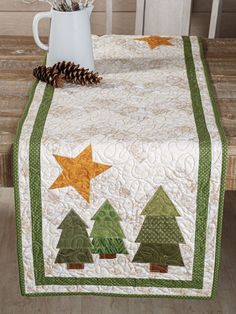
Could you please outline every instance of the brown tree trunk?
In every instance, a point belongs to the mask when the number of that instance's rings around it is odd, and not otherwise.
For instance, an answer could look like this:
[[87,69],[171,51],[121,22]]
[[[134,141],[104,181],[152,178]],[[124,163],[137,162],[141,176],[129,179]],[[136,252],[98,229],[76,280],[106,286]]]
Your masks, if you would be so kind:
[[80,263],[70,263],[72,264],[67,264],[67,269],[72,269],[70,270],[75,269],[84,269],[84,264]]
[[116,254],[98,254],[100,255],[100,259],[115,259],[116,258]]
[[168,273],[168,265],[166,266],[161,265],[157,264],[150,264],[150,272],[155,272],[164,273]]

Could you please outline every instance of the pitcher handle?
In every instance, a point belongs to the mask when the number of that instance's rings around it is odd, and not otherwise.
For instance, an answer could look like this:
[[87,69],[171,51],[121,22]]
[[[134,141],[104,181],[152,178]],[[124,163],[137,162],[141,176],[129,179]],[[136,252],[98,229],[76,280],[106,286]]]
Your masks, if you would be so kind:
[[39,48],[43,49],[43,50],[47,51],[49,50],[49,46],[41,42],[40,38],[39,37],[39,31],[38,33],[39,27],[39,23],[41,19],[46,18],[51,18],[52,16],[52,12],[50,11],[48,12],[41,12],[36,14],[33,21],[33,35],[35,42]]

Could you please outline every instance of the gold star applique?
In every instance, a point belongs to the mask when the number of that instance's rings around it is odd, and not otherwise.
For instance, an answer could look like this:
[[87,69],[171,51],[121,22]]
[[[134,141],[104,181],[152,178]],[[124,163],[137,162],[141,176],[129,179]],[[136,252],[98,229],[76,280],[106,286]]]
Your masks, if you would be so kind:
[[148,43],[150,48],[153,49],[159,46],[163,46],[161,45],[168,46],[173,46],[173,44],[169,41],[173,38],[169,37],[154,36],[150,36],[150,37],[137,38],[134,40],[144,41]]
[[111,166],[99,163],[94,162],[92,159],[92,146],[90,145],[75,158],[71,158],[55,155],[54,156],[57,161],[62,168],[62,172],[50,188],[51,189],[63,188],[68,186],[72,186],[76,191],[80,193],[83,198],[89,203],[90,197],[90,180],[96,177],[110,168]]

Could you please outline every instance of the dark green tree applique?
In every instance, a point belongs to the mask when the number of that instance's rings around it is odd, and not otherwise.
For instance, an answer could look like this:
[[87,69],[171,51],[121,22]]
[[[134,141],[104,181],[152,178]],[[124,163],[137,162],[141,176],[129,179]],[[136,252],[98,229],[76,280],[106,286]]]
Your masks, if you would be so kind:
[[139,249],[134,257],[133,262],[140,263],[150,263],[150,272],[161,272],[165,273],[168,272],[168,265],[179,266],[184,266],[183,260],[180,252],[179,243],[185,243],[175,217],[179,215],[178,211],[162,187],[161,186],[147,204],[142,213],[146,217],[136,240],[137,243],[140,243]]
[[123,240],[125,236],[120,225],[121,218],[118,215],[115,210],[111,205],[107,199],[97,212],[91,219],[95,221],[90,237],[93,238],[92,242],[93,246],[93,254],[100,254],[100,259],[112,259],[116,258],[116,254],[128,254]]
[[57,246],[60,250],[59,251],[55,263],[66,263],[68,269],[84,269],[84,263],[93,263],[93,260],[91,252],[92,250],[92,244],[88,235],[86,228],[88,228],[85,223],[74,210],[71,210],[58,228],[62,230],[61,236]]

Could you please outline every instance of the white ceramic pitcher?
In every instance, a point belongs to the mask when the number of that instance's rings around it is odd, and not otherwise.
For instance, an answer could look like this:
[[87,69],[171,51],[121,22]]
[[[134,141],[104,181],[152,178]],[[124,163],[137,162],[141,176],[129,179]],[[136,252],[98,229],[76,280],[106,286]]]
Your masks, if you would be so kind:
[[[90,18],[94,6],[90,6],[86,8],[78,11],[67,12],[57,11],[52,9],[50,12],[44,12],[36,14],[33,21],[33,34],[36,44],[42,49],[48,51],[47,62],[47,66],[51,66],[60,61],[70,61],[80,65],[91,70],[95,70],[91,33]],[[49,46],[42,43],[39,37],[38,26],[41,19],[50,18],[51,20],[51,24],[49,40]]]

